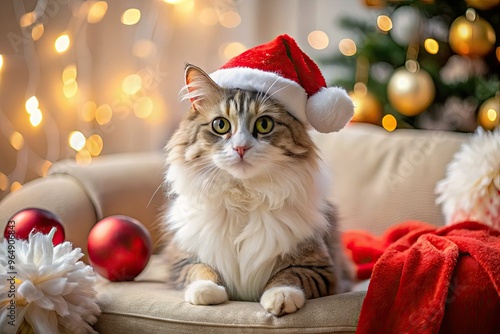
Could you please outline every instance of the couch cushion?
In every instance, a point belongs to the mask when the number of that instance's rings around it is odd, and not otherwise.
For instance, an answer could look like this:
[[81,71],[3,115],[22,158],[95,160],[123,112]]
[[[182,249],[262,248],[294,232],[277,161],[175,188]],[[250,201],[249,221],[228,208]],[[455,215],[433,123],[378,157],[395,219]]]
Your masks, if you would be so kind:
[[436,197],[434,193],[436,182],[444,177],[446,167],[459,147],[468,136],[464,134],[439,131],[413,130],[397,130],[390,133],[379,127],[367,124],[351,124],[338,133],[328,134],[315,133],[314,138],[323,159],[333,176],[330,200],[338,205],[341,230],[366,229],[375,234],[382,234],[388,227],[406,220],[419,220],[439,226],[444,224],[441,208],[435,204]]
[[182,292],[169,290],[164,282],[165,277],[159,256],[155,255],[143,274],[133,282],[109,282],[102,279],[98,285],[98,297],[102,312],[96,327],[100,334],[113,333],[209,333],[256,333],[260,332],[271,333],[355,333],[360,310],[365,292],[355,292],[308,300],[303,308],[296,313],[278,318],[266,312],[258,302],[239,302],[231,301],[220,305],[206,306],[194,306],[184,301]]

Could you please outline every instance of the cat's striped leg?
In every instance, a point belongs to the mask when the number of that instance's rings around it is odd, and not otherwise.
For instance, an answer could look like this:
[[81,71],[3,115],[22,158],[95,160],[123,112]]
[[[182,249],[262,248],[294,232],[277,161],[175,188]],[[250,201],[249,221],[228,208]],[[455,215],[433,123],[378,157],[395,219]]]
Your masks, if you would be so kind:
[[307,299],[330,295],[334,293],[336,278],[330,266],[294,265],[282,270],[277,273],[270,279],[260,300],[261,305],[269,312],[277,316],[293,313],[302,307]]
[[222,286],[219,276],[211,267],[203,263],[195,262],[188,258],[185,258],[175,263],[174,268],[177,283],[182,286],[187,287],[185,291],[185,300],[190,303],[196,305],[210,305],[223,303],[228,300],[228,296],[224,286]]

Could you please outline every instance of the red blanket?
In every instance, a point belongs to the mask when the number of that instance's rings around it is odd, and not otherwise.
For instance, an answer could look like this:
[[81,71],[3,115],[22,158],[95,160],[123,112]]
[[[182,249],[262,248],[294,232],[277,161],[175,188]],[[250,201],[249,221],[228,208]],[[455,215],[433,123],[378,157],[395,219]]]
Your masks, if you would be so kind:
[[[376,261],[371,277],[371,281],[362,308],[356,333],[454,333],[500,333],[500,232],[478,223],[469,222],[438,228],[420,222],[407,222],[391,228],[380,238],[357,232],[346,233],[343,240],[346,247],[351,251],[353,259],[358,265],[358,277],[370,275],[369,267]],[[368,240],[374,241],[371,248]]]

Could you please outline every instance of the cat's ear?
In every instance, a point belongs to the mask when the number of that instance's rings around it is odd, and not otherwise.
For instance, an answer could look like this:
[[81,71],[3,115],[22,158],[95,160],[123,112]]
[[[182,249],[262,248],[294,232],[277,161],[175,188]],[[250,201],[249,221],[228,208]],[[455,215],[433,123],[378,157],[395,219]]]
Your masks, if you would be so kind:
[[204,105],[211,103],[215,103],[221,94],[222,88],[215,83],[209,76],[209,75],[202,70],[200,68],[190,64],[186,64],[185,73],[185,90],[186,92],[181,99],[189,99],[194,109],[199,110]]

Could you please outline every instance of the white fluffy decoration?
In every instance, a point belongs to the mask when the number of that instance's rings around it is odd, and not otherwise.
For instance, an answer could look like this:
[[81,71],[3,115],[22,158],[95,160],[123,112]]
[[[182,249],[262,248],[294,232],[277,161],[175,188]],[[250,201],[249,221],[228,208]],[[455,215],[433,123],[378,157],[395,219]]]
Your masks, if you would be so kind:
[[[0,246],[0,332],[5,333],[30,332],[47,334],[52,333],[96,333],[90,325],[97,320],[96,316],[101,312],[96,302],[96,293],[94,289],[96,277],[92,268],[79,260],[83,255],[80,248],[73,249],[71,242],[64,242],[54,247],[51,241],[56,230],[54,227],[49,234],[45,235],[40,233],[30,234],[28,241],[15,240],[14,242],[4,239]],[[15,289],[11,289],[11,281],[14,277]],[[9,255],[14,258],[14,263],[9,263]],[[12,306],[15,302],[15,312],[13,317]]]
[[468,220],[476,221],[500,229],[500,132],[499,128],[490,133],[479,127],[469,140],[463,144],[448,166],[445,178],[438,182],[436,189],[438,196],[436,203],[442,205],[442,209],[447,225]]

